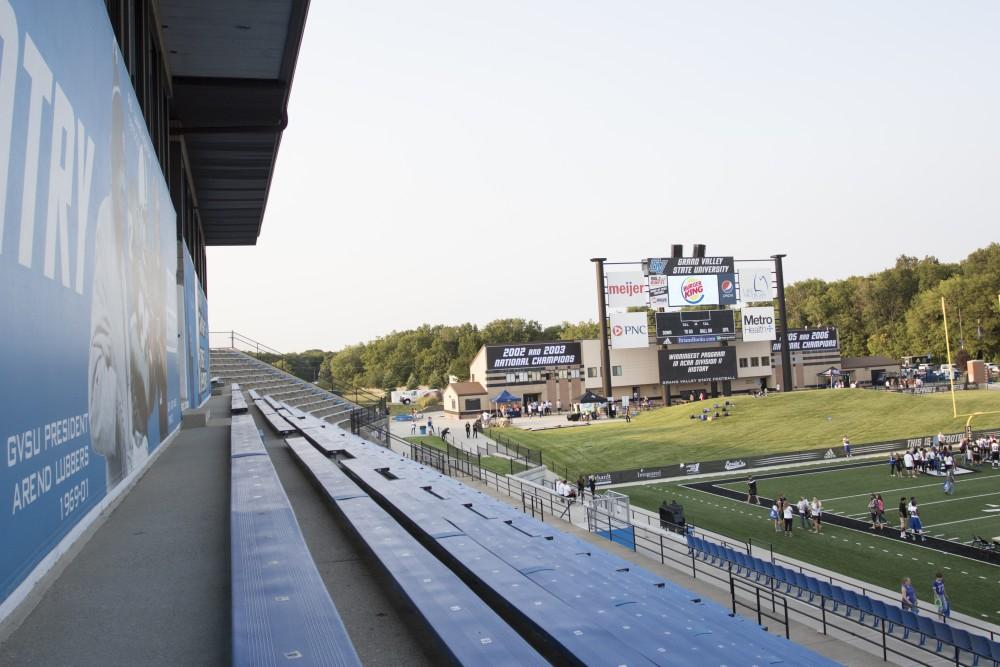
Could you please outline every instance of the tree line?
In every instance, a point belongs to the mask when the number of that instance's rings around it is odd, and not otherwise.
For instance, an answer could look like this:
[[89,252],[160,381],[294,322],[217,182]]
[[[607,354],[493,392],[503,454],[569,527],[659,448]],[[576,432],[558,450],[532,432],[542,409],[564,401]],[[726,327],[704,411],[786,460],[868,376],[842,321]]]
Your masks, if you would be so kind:
[[994,243],[973,252],[959,263],[946,263],[930,256],[922,259],[901,255],[892,268],[866,276],[855,276],[835,281],[808,279],[791,285],[785,290],[790,327],[837,326],[842,355],[847,356],[879,355],[899,359],[905,356],[932,355],[939,362],[944,361],[946,351],[941,300],[945,298],[953,357],[961,362],[969,358],[996,359],[1000,351],[1000,244]]
[[[940,301],[943,295],[947,304],[953,356],[961,364],[968,358],[996,359],[1000,353],[1000,244],[992,243],[957,263],[944,263],[933,257],[898,256],[894,266],[874,274],[831,281],[809,278],[786,287],[789,324],[791,328],[837,326],[843,356],[886,356],[892,358],[928,354],[943,362],[945,349]],[[392,332],[369,342],[350,345],[334,353],[315,350],[264,359],[308,381],[314,381],[327,388],[348,389],[357,387],[389,389],[401,386],[445,386],[449,375],[467,380],[469,363],[482,345],[523,342],[598,338],[598,326],[593,320],[544,326],[534,320],[508,318],[495,320],[482,327],[469,323],[457,325],[422,325],[414,329]]]

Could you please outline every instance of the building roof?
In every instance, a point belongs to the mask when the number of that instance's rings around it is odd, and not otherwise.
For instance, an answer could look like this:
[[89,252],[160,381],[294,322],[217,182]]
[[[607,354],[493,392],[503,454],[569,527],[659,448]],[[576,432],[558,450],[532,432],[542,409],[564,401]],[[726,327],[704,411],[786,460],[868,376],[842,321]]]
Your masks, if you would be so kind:
[[459,396],[480,395],[484,395],[488,393],[479,382],[458,382],[456,383],[452,383],[447,387],[452,390]]
[[192,175],[194,191],[207,245],[255,245],[260,230],[281,137],[287,123],[286,109],[308,10],[309,0],[269,0],[265,2],[246,2],[242,0],[159,0],[160,27],[171,80],[171,135],[182,140]]
[[858,357],[842,357],[841,362],[841,366],[846,369],[857,368],[896,366],[900,366],[900,361],[882,356],[862,356]]

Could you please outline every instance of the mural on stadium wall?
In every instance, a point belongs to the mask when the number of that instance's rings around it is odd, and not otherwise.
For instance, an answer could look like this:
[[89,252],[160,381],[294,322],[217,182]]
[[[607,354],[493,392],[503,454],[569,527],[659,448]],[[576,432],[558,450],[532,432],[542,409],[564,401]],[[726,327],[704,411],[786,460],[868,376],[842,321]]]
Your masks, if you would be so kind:
[[211,396],[209,362],[208,311],[207,300],[201,283],[197,276],[193,261],[186,245],[182,244],[183,251],[185,348],[187,377],[185,379],[188,399],[194,408],[202,404]]
[[102,2],[67,0],[44,2],[0,0],[0,263],[0,437],[4,443],[4,459],[0,469],[0,536],[0,602],[6,599],[48,552],[115,487],[140,468],[180,421],[176,271],[175,214],[162,173]]

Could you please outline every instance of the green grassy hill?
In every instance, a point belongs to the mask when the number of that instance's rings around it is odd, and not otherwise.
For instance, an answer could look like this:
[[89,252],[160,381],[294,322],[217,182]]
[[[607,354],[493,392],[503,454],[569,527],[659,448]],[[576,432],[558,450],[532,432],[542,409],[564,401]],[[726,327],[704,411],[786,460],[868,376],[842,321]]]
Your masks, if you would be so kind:
[[[863,390],[819,390],[786,394],[773,394],[765,399],[736,396],[733,416],[709,422],[693,420],[689,416],[726,399],[708,399],[702,403],[661,408],[641,414],[628,425],[622,420],[585,426],[534,432],[511,428],[495,431],[504,437],[543,452],[543,461],[561,472],[565,469],[572,478],[581,473],[659,466],[684,462],[703,461],[831,446],[837,448],[846,433],[854,444],[933,434],[939,431],[960,432],[967,418],[952,419],[951,398],[947,393],[914,396]],[[1000,410],[1000,391],[957,392],[958,414]],[[1000,427],[1000,414],[977,416],[972,423],[975,428]]]

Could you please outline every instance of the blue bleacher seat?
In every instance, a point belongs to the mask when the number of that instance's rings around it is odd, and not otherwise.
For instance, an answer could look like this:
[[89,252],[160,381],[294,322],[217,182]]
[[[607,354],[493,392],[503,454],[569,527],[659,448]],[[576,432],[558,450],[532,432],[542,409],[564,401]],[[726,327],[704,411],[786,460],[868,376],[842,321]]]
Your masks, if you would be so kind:
[[232,665],[277,664],[295,660],[297,664],[324,665],[361,665],[358,656],[310,555],[290,504],[267,453],[237,453],[235,438],[231,460],[231,525]]
[[935,627],[933,619],[928,617],[915,615],[917,622],[917,629],[920,635],[919,645],[923,646],[928,638],[935,638]]
[[[971,649],[973,653],[973,667],[977,667],[980,658],[985,658],[993,661],[995,665],[1000,663],[1000,645],[993,642],[982,636],[974,634],[970,634],[970,639]],[[995,654],[991,651],[995,648],[999,651]]]
[[893,633],[897,627],[905,629],[901,610],[897,607],[890,604],[886,604],[884,609],[886,618],[888,622],[887,627],[887,632]]
[[956,662],[960,662],[960,653],[963,651],[973,655],[973,659],[975,660],[972,646],[970,633],[964,630],[957,628],[951,628],[951,643],[954,647],[956,652]]
[[951,629],[947,624],[932,620],[933,628],[933,636],[937,641],[935,649],[936,652],[940,652],[945,644],[950,645],[954,644]]
[[870,609],[868,613],[871,613],[873,618],[872,627],[878,627],[882,618],[888,620],[889,616],[888,607],[885,603],[879,600],[865,598],[869,600]]

